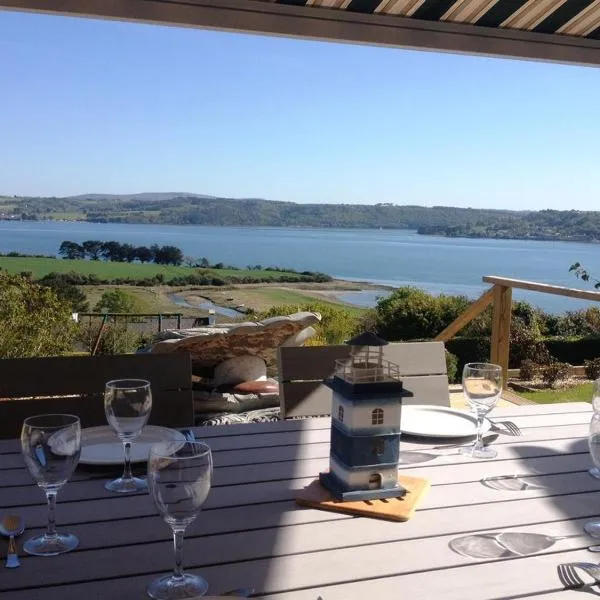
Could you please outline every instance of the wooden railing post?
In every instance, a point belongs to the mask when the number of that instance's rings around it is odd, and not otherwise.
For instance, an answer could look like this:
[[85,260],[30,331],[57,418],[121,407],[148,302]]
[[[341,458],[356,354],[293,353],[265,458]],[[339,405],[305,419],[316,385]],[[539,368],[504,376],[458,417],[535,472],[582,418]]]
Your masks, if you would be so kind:
[[490,361],[502,367],[504,381],[506,381],[509,361],[510,337],[510,332],[512,308],[512,287],[495,284],[493,288],[493,310]]

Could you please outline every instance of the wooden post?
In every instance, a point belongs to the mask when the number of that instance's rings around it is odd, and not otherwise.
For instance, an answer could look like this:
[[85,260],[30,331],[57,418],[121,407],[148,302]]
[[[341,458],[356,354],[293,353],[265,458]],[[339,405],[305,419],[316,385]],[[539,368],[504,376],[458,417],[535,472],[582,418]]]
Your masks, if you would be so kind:
[[[91,355],[91,356],[95,356],[99,346],[102,335],[104,331],[105,326],[108,319],[108,314],[104,313],[100,329],[99,330],[92,350]],[[90,324],[91,322],[91,317],[90,319]]]
[[181,314],[178,314],[177,317],[177,329],[181,329]]
[[506,381],[508,369],[510,341],[510,331],[512,308],[512,288],[496,284],[493,288],[493,311],[490,361],[501,366],[503,373],[503,380]]
[[162,314],[158,314],[158,331],[159,333],[162,332],[162,321],[163,317]]

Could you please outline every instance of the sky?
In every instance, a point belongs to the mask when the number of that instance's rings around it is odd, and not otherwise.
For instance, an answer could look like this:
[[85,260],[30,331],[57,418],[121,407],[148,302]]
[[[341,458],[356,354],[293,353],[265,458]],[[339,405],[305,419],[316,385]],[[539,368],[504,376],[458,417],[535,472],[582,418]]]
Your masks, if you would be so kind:
[[61,196],[89,193],[186,192],[232,197],[253,197],[302,203],[401,204],[464,206],[476,208],[597,210],[600,109],[600,71],[595,68],[220,32],[108,21],[0,11],[0,195]]

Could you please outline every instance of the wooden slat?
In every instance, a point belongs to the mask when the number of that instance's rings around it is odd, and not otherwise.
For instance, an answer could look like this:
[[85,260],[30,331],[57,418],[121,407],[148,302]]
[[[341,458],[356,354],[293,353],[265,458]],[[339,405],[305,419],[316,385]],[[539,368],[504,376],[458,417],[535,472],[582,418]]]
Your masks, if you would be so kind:
[[600,292],[590,291],[545,284],[523,280],[492,276],[484,276],[483,279],[484,282],[502,286],[563,296],[594,301],[600,301]]
[[[504,530],[529,531],[551,535],[580,534],[584,522],[598,514],[598,483],[585,471],[591,464],[585,438],[591,409],[588,404],[524,407],[522,416],[513,416],[521,407],[496,410],[496,418],[511,417],[523,430],[522,438],[499,437],[497,460],[475,461],[451,451],[430,462],[405,467],[411,475],[427,476],[434,486],[413,519],[401,524],[356,518],[297,507],[293,502],[295,492],[312,480],[312,472],[327,464],[326,418],[303,424],[300,430],[279,429],[276,422],[270,434],[249,426],[248,435],[215,436],[215,483],[203,512],[187,533],[185,565],[205,576],[211,584],[211,594],[246,585],[279,600],[337,600],[362,597],[397,598],[400,591],[409,598],[491,599],[562,594],[555,566],[567,560],[589,558],[586,536],[568,538],[531,557],[509,556],[482,562],[455,554],[447,544],[458,535]],[[172,567],[172,549],[168,531],[146,493],[122,498],[105,493],[101,478],[90,481],[69,482],[59,496],[57,518],[60,530],[67,528],[81,537],[81,548],[75,552],[51,559],[24,557],[22,568],[0,577],[1,598],[35,600],[77,597],[104,598],[142,598],[148,581]],[[10,501],[22,502],[18,510],[29,525],[28,535],[37,531],[46,520],[42,492],[32,485],[7,487],[0,496],[0,511],[11,510]],[[482,475],[526,473],[544,488],[519,492],[497,491],[480,484]],[[16,442],[3,444],[3,459],[19,458]],[[403,443],[402,448],[426,448],[432,444]],[[270,454],[272,462],[263,464],[253,462]],[[12,471],[0,463],[0,475]],[[288,460],[275,447],[285,448]]]
[[489,306],[493,298],[493,287],[487,290],[449,325],[435,337],[435,340],[445,342],[449,340]]
[[51,412],[76,414],[81,418],[83,427],[106,424],[103,402],[104,385],[108,380],[122,378],[139,378],[148,380],[152,383],[153,407],[148,423],[170,427],[182,427],[194,424],[191,384],[191,358],[185,354],[131,355],[87,357],[62,357],[0,360],[0,379],[2,386],[0,393],[4,398],[30,398],[41,395],[45,398],[4,400],[0,402],[2,421],[0,425],[0,437],[13,437],[19,436],[23,420],[32,415]]

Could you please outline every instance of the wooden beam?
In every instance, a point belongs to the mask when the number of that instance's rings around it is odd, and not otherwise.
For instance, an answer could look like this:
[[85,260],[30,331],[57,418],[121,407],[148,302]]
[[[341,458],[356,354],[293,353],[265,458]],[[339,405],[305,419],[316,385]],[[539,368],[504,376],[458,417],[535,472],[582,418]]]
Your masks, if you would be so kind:
[[589,291],[571,288],[516,279],[506,278],[494,276],[484,276],[483,281],[491,284],[545,293],[593,301],[600,301],[600,292]]
[[168,25],[197,27],[230,31],[280,35],[307,39],[326,40],[415,49],[518,58],[584,65],[600,66],[600,41],[574,36],[547,34],[442,21],[429,21],[389,15],[363,13],[306,6],[298,6],[252,0],[108,0],[0,0],[0,8],[64,15],[105,18]]
[[504,384],[507,380],[509,359],[510,337],[510,331],[512,308],[512,288],[507,286],[495,285],[493,289],[493,308],[490,361],[502,367]]
[[469,323],[489,306],[493,299],[493,287],[484,292],[482,296],[475,301],[449,325],[439,334],[433,339],[436,341],[446,342],[459,332],[464,327]]

